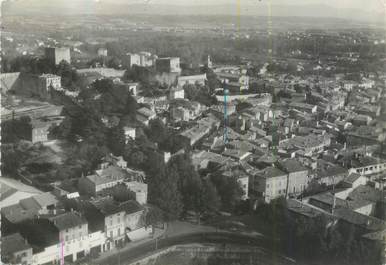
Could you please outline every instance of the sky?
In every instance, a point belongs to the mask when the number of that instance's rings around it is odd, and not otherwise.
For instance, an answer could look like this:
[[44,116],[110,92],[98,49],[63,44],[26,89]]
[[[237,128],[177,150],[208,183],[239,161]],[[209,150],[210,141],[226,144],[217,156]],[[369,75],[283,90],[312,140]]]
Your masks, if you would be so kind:
[[103,9],[104,4],[124,4],[122,5],[133,4],[164,5],[185,6],[226,5],[232,9],[244,10],[248,10],[248,7],[254,6],[254,10],[268,10],[268,4],[272,5],[274,11],[280,10],[285,13],[286,7],[289,7],[289,15],[296,12],[297,5],[300,10],[313,10],[308,13],[312,16],[327,16],[330,14],[334,16],[342,14],[346,18],[366,17],[372,19],[372,17],[384,17],[386,20],[386,0],[6,0],[13,2],[34,4],[39,7],[45,3],[51,5],[55,3],[61,3],[62,6],[76,10],[80,10],[94,6],[99,6]]
[[183,5],[207,5],[230,4],[234,4],[249,5],[263,3],[269,3],[269,2],[273,5],[277,4],[292,5],[320,5],[318,4],[328,5],[337,8],[350,8],[371,10],[375,10],[383,8],[386,8],[386,0],[98,0],[96,1],[113,2],[128,2],[132,1],[136,3],[144,2],[148,2],[158,4]]
[[[386,0],[75,0],[81,2],[88,2],[92,1],[96,2],[115,3],[149,3],[171,5],[207,5],[236,4],[245,5],[264,4],[270,3],[273,5],[279,4],[288,5],[320,5],[318,4],[328,5],[335,8],[350,8],[370,10],[375,10],[386,9]],[[10,1],[32,1],[30,0],[7,0]],[[5,0],[0,0],[0,2],[7,1]]]

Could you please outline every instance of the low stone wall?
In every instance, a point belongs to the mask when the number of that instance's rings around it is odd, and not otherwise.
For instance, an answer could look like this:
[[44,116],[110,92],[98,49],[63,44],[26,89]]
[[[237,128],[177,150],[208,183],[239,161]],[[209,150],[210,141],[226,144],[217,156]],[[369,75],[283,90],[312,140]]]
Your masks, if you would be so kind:
[[221,260],[247,261],[254,262],[253,264],[280,265],[291,265],[297,263],[291,259],[281,256],[259,247],[240,246],[231,244],[188,244],[186,245],[176,245],[156,252],[146,257],[131,263],[128,265],[144,265],[155,264],[158,257],[171,252],[184,254],[192,257],[196,257],[204,259],[211,258],[217,258]]
[[173,246],[171,247],[157,251],[150,255],[146,257],[138,259],[138,260],[133,262],[127,265],[146,265],[150,263],[151,262],[155,262],[158,257],[165,254],[176,251],[177,246]]

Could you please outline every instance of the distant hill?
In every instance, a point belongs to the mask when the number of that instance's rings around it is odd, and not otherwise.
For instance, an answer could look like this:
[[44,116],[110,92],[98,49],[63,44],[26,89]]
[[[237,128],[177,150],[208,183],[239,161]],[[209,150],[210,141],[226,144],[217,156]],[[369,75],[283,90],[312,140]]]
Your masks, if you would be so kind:
[[3,3],[2,10],[3,16],[12,15],[40,15],[49,14],[68,15],[91,14],[105,15],[116,14],[136,14],[159,15],[215,15],[254,16],[291,17],[337,18],[368,23],[384,23],[384,17],[381,12],[377,13],[373,13],[357,9],[339,9],[324,5],[272,5],[270,13],[267,3],[257,1],[254,5],[245,5],[237,6],[236,4],[220,5],[210,5],[200,6],[194,5],[190,6],[166,5],[154,4],[151,0],[147,3],[130,4],[119,1],[106,2],[91,0],[27,0],[19,1],[11,0]]

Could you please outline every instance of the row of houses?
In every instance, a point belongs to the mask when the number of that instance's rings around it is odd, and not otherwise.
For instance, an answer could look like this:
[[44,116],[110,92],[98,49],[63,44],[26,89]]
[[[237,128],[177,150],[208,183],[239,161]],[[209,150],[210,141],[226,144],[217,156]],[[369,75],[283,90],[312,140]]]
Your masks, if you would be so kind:
[[[72,262],[89,255],[94,255],[111,250],[123,245],[126,241],[134,241],[149,237],[153,231],[151,226],[147,226],[145,221],[147,197],[147,184],[144,183],[145,177],[144,173],[127,168],[127,163],[120,157],[110,155],[105,157],[99,167],[92,175],[82,177],[72,191],[59,184],[55,184],[54,191],[29,196],[1,209],[2,223],[2,261],[6,263],[39,265],[49,263]],[[116,186],[123,185],[132,195],[130,200],[117,201],[112,195]]]

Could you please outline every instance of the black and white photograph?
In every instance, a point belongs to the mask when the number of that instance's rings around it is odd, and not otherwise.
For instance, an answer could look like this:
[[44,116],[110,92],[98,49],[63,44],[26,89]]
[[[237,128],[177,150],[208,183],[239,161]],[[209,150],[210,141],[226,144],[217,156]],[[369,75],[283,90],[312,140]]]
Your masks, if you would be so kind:
[[386,265],[386,0],[0,0],[0,83],[1,99],[0,252],[2,265]]

